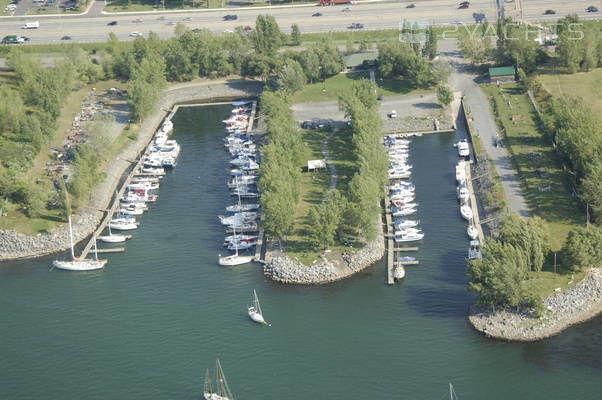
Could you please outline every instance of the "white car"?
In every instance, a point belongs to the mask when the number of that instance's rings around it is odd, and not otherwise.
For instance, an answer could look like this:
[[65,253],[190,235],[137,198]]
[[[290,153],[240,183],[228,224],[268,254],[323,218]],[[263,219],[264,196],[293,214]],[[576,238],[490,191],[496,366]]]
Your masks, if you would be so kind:
[[10,4],[3,10],[6,11],[15,11],[17,6],[15,5],[17,4]]
[[390,114],[390,118],[397,118],[397,114],[396,110],[392,110]]
[[131,37],[143,36],[143,34],[139,32],[133,31],[135,32],[132,32],[128,35]]

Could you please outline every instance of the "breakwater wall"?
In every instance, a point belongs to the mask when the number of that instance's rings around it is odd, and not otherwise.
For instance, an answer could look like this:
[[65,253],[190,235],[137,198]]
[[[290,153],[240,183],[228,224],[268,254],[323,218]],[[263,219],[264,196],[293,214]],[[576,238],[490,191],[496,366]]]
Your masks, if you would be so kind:
[[471,307],[468,319],[473,328],[488,337],[501,340],[512,341],[537,341],[557,334],[569,327],[592,318],[602,312],[602,268],[592,268],[585,279],[581,282],[562,293],[551,296],[544,299],[545,310],[541,318],[529,311],[498,310],[494,312],[490,310],[486,310],[476,306]]
[[[73,221],[73,232],[75,244],[91,236],[102,219],[105,211],[112,199],[115,191],[124,172],[131,168],[133,162],[147,146],[169,111],[175,104],[197,101],[212,102],[220,100],[226,100],[255,97],[261,93],[263,86],[263,82],[251,80],[237,79],[229,80],[178,85],[165,90],[162,97],[151,116],[144,120],[138,134],[138,138],[112,160],[108,164],[105,170],[107,178],[95,187],[88,204]],[[38,257],[66,250],[70,247],[68,228],[62,227],[51,232],[30,236],[25,235],[13,230],[0,230],[0,261],[5,260]]]

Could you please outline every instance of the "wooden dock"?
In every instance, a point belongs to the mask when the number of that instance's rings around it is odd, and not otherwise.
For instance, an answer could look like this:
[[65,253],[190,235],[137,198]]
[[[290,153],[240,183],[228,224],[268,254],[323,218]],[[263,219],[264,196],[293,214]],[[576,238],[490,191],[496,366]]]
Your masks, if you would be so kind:
[[394,262],[394,227],[393,223],[391,210],[390,205],[389,192],[388,187],[385,187],[385,193],[386,193],[384,201],[385,203],[385,213],[387,236],[386,234],[387,246],[387,283],[390,285],[396,283],[393,276]]
[[470,195],[470,201],[473,214],[473,218],[475,226],[478,232],[478,237],[481,244],[484,240],[484,233],[483,233],[479,216],[478,207],[474,193],[471,176],[471,172],[470,167],[472,161],[469,163],[465,163],[467,187]]
[[250,115],[246,133],[248,138],[250,136],[253,128],[254,122],[255,117],[257,108],[257,101],[253,101],[252,104],[251,114]]

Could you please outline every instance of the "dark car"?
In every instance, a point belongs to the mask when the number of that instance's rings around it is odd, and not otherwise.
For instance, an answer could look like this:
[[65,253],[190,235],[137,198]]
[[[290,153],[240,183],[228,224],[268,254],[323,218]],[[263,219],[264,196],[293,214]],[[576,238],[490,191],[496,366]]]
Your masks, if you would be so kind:
[[460,3],[461,7],[463,5],[470,5],[470,2],[469,1],[465,1]]
[[406,8],[414,8],[417,6],[413,3],[408,5],[407,4]]
[[460,9],[467,9],[469,8],[469,4],[462,4],[457,8]]
[[237,20],[237,15],[235,15],[229,14],[231,15],[226,15],[222,18],[225,20]]
[[29,41],[30,39],[30,38],[25,36],[21,36],[21,38],[25,41]]
[[112,21],[110,22],[106,25],[113,26],[117,25],[117,23],[119,22],[115,21]]
[[551,15],[556,14],[555,10],[547,9],[549,10],[545,10],[544,14],[547,15]]
[[72,37],[70,36],[65,36],[61,37],[61,40],[72,40]]
[[363,29],[364,27],[364,25],[360,23],[352,23],[349,27],[349,29]]
[[317,12],[313,14],[312,13],[312,17],[318,17],[322,16],[322,13],[318,12]]
[[588,12],[598,12],[598,8],[594,6],[590,6],[585,10]]
[[190,17],[187,17],[183,18],[183,21],[192,21],[192,18]]

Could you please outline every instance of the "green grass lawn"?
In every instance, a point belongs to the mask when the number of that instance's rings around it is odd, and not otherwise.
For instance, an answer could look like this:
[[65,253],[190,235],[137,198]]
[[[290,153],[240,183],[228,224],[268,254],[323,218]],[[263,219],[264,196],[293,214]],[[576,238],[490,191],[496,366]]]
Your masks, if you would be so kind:
[[522,188],[532,213],[544,219],[550,225],[551,241],[551,248],[558,251],[562,246],[570,229],[583,224],[585,219],[584,212],[579,204],[571,195],[571,190],[569,184],[570,177],[562,168],[561,163],[553,148],[549,137],[545,135],[539,125],[539,120],[535,110],[526,95],[517,83],[502,85],[502,92],[510,103],[511,109],[504,100],[497,86],[484,86],[483,89],[488,96],[493,96],[493,101],[499,114],[498,123],[505,129],[504,142],[511,155],[512,161],[518,175],[521,179]]
[[561,288],[561,292],[563,292],[568,288],[573,286],[582,281],[585,277],[587,273],[586,271],[573,272],[563,271],[557,268],[557,273],[553,272],[552,267],[548,266],[543,271],[539,272],[533,271],[529,273],[529,279],[525,281],[525,287],[528,292],[537,294],[544,298],[558,292],[555,291],[556,288]]
[[[228,1],[216,0],[189,0],[165,2],[164,7],[162,1],[150,0],[108,0],[104,10],[108,12],[127,12],[150,11],[157,9],[159,11],[164,10],[178,10],[216,8],[220,8]],[[207,1],[209,1],[209,7],[207,7]],[[170,19],[168,16],[166,19]]]
[[[338,100],[338,94],[348,89],[353,82],[362,79],[369,79],[369,72],[355,72],[353,73],[342,73],[326,79],[324,82],[318,82],[311,84],[307,84],[304,89],[296,93],[293,97],[293,103],[315,102]],[[406,80],[402,79],[380,79],[377,74],[376,81],[378,88],[378,93],[385,97],[399,95],[428,93],[433,91],[433,89],[415,89],[411,88]]]
[[538,71],[540,81],[544,86],[554,97],[569,96],[581,97],[596,113],[602,114],[602,96],[599,94],[602,93],[602,67],[588,72],[581,72],[573,74],[566,73],[564,68],[558,68],[556,69],[542,69]]

